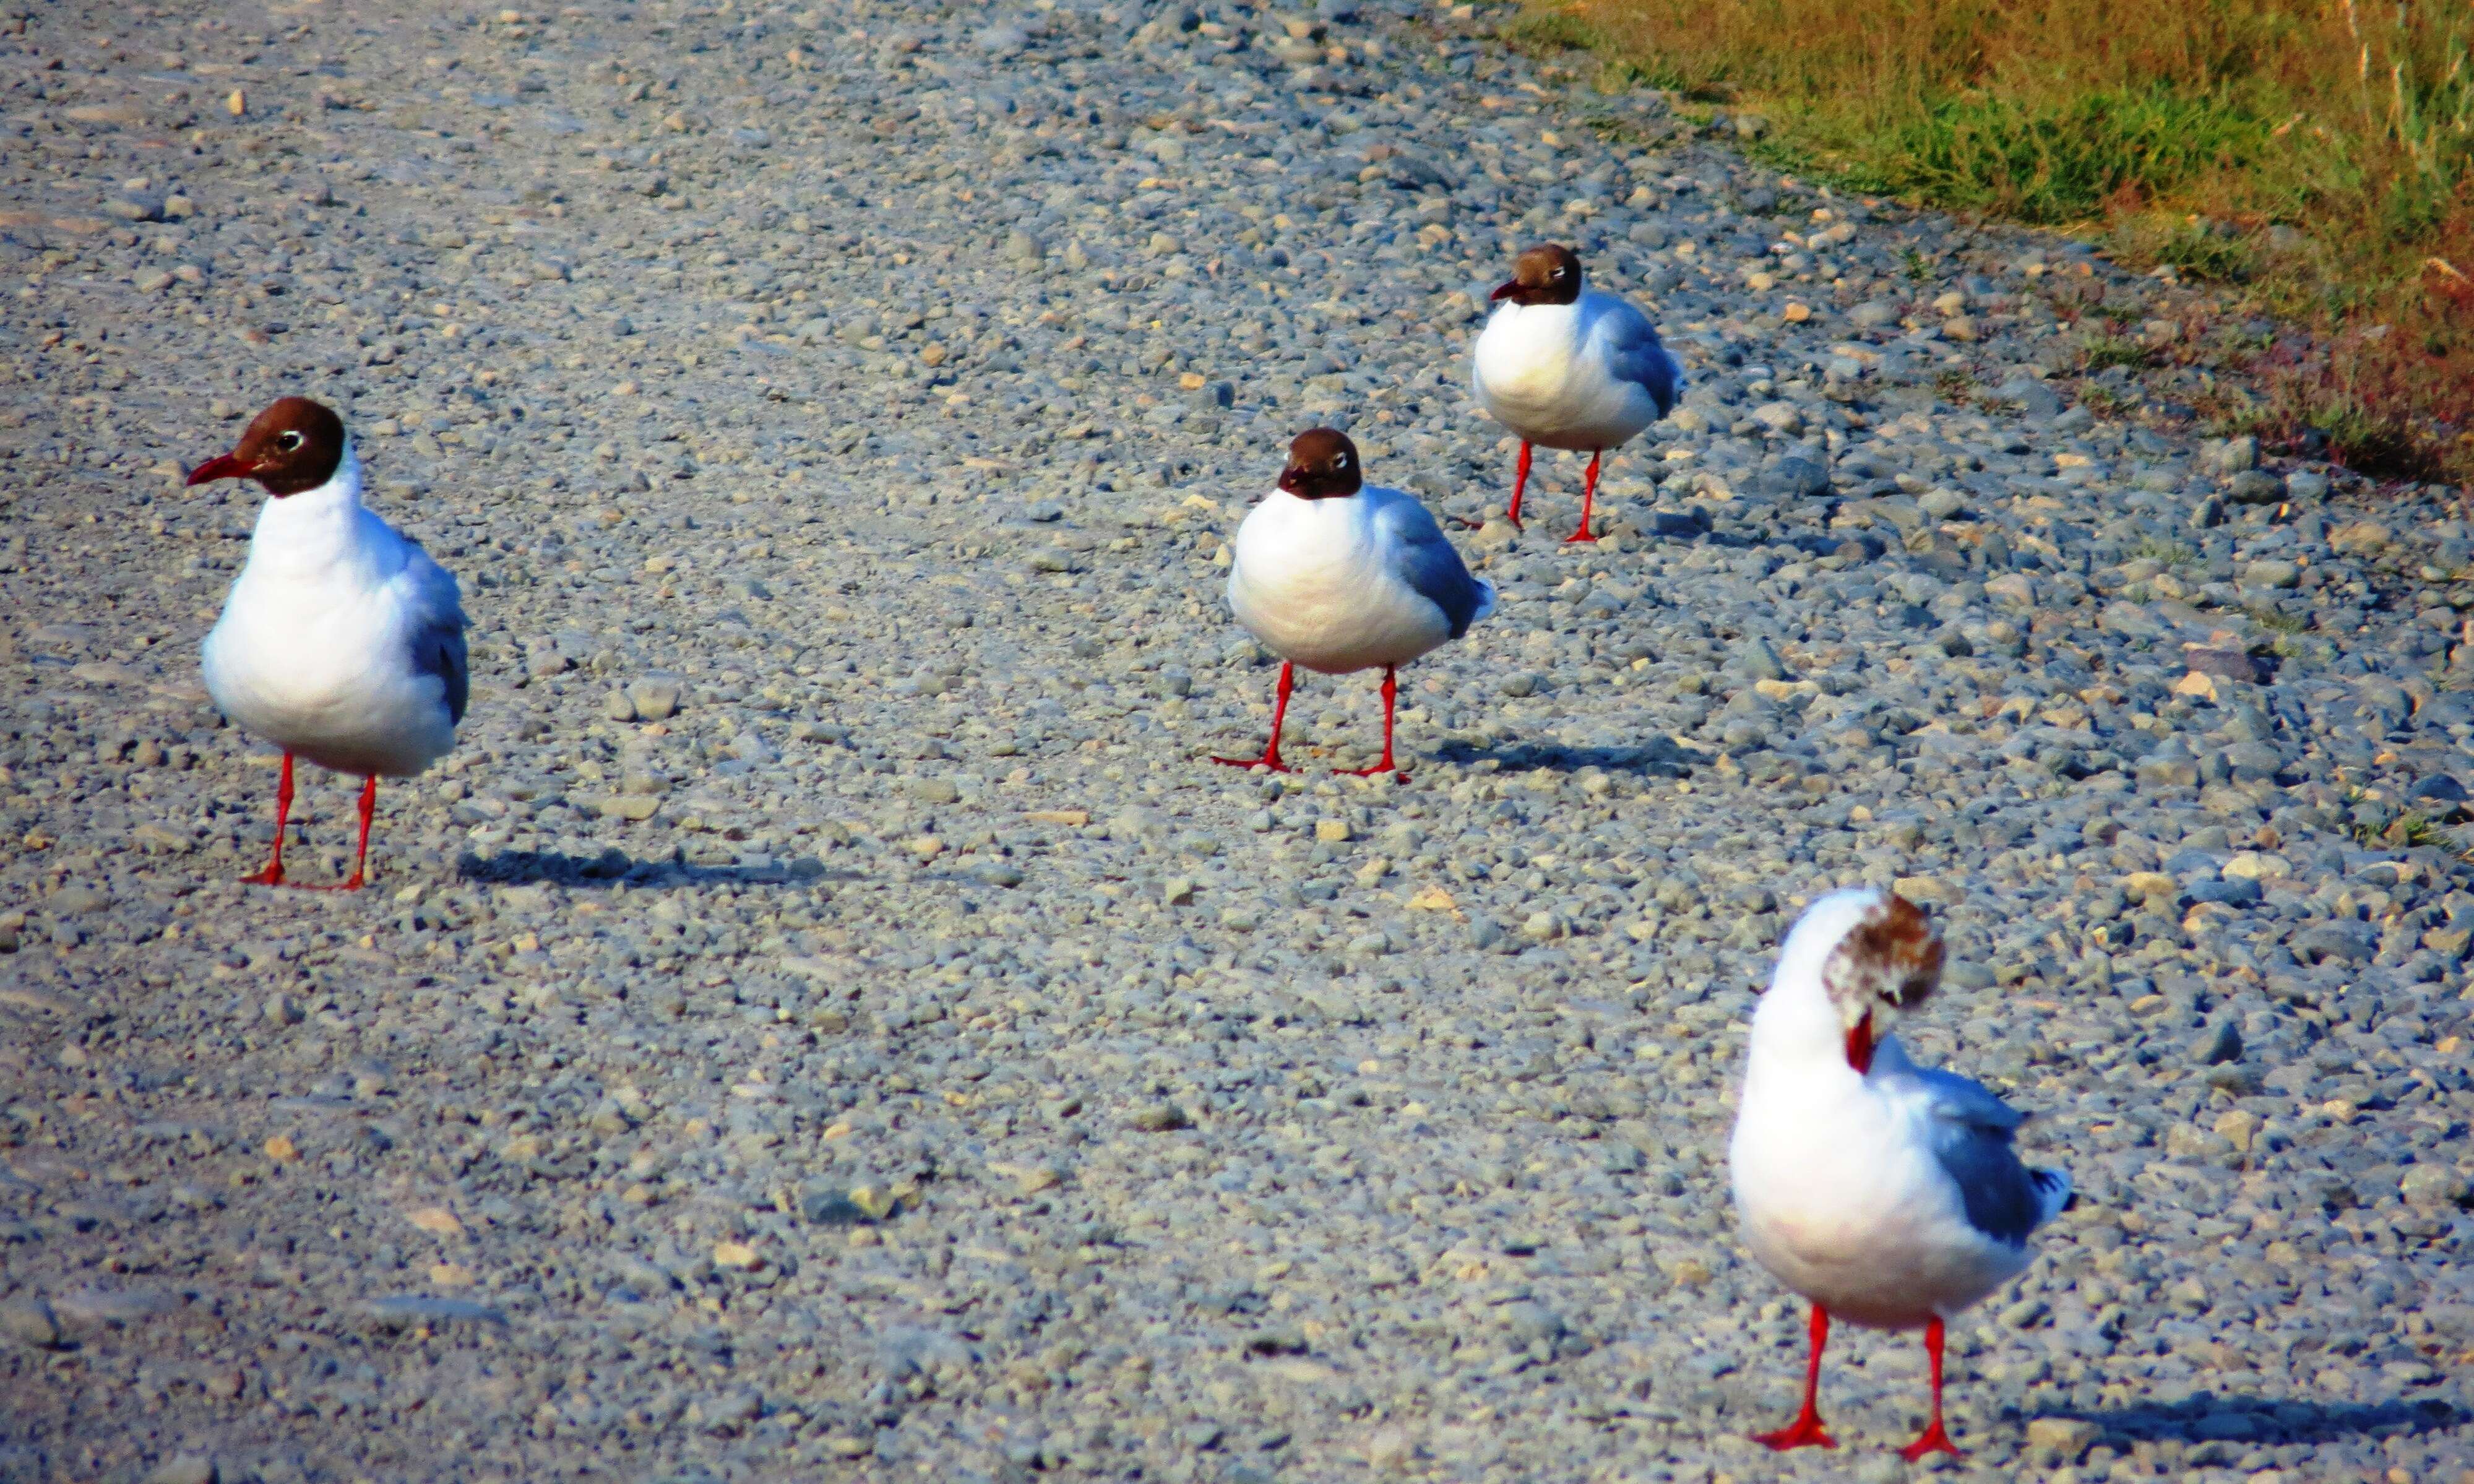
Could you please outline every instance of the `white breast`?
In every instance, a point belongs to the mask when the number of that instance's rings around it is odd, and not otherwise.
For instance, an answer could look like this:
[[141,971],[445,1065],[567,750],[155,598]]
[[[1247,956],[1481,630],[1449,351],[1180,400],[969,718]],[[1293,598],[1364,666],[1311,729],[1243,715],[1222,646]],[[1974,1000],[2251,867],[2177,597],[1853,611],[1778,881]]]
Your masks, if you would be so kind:
[[1364,496],[1308,501],[1275,490],[1249,514],[1237,532],[1227,594],[1235,618],[1271,651],[1308,669],[1331,674],[1407,663],[1446,642],[1451,632],[1444,613],[1394,573],[1372,514],[1373,502]]
[[1986,1236],[1966,1220],[1955,1186],[1933,1155],[1925,1110],[1880,1094],[1847,1068],[1837,1077],[1763,1077],[1758,1065],[1747,1081],[1729,1156],[1743,1240],[1758,1261],[1786,1285],[1853,1323],[1887,1327],[1911,1327],[1959,1312],[2017,1275],[2028,1262],[2028,1253]]
[[1615,377],[1602,340],[1589,332],[1592,294],[1573,304],[1500,305],[1479,337],[1472,356],[1472,386],[1489,415],[1523,440],[1549,448],[1591,451],[1617,447],[1645,429],[1660,414],[1646,387]]
[[411,643],[425,612],[422,584],[450,579],[354,500],[323,500],[323,489],[268,503],[247,562],[202,650],[203,680],[218,707],[236,726],[321,766],[347,773],[402,775],[419,772],[452,746],[453,727],[441,680],[414,669]]

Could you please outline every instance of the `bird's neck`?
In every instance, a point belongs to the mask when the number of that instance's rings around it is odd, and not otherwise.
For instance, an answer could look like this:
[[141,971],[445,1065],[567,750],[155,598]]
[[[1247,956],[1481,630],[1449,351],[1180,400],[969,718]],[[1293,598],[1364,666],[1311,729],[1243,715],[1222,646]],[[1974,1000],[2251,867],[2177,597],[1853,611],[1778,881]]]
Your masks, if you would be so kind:
[[1780,973],[1762,996],[1755,1011],[1749,1054],[1755,1067],[1774,1067],[1796,1076],[1844,1075],[1860,1078],[1870,1071],[1883,1036],[1883,1029],[1870,1011],[1852,1028],[1829,995],[1817,972],[1795,972],[1800,966],[1791,961],[1782,963]]
[[251,560],[283,564],[323,565],[352,555],[361,537],[363,473],[349,443],[334,474],[324,484],[289,497],[268,497],[262,504],[253,539]]
[[1285,525],[1297,523],[1327,523],[1346,524],[1356,521],[1367,504],[1366,488],[1346,496],[1307,499],[1284,490],[1275,489],[1257,508],[1257,513],[1266,514],[1267,523]]
[[1576,297],[1575,301],[1564,303],[1542,303],[1527,304],[1507,302],[1500,311],[1511,315],[1516,323],[1524,321],[1534,325],[1541,325],[1569,319],[1577,313],[1582,299]]

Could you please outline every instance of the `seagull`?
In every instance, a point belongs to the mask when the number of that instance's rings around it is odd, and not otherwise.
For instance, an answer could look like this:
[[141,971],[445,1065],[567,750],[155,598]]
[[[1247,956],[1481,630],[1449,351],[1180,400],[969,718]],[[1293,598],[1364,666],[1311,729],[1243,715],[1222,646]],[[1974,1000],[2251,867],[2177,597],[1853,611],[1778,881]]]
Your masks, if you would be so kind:
[[2067,1174],[2023,1166],[2011,1144],[2023,1116],[1979,1083],[1947,1071],[1918,1067],[1882,1027],[1897,1011],[1920,1005],[1938,985],[1944,946],[1921,909],[1879,888],[1849,888],[1820,897],[1792,928],[1752,1023],[1746,1076],[1729,1157],[1743,1239],[1762,1267],[1811,1302],[1810,1349],[1802,1411],[1787,1428],[1756,1437],[1774,1449],[1834,1446],[1817,1416],[1817,1382],[1831,1317],[1883,1329],[1924,1329],[1932,1391],[1929,1425],[1901,1452],[1910,1462],[1935,1451],[1958,1453],[1942,1422],[1944,1323],[2026,1268],[2029,1233],[2066,1207],[2072,1189]]
[[1534,445],[1590,453],[1580,526],[1565,544],[1591,541],[1589,523],[1603,452],[1630,440],[1672,409],[1681,392],[1683,370],[1642,312],[1616,296],[1586,289],[1580,258],[1569,247],[1549,244],[1531,248],[1516,258],[1513,278],[1491,292],[1490,300],[1498,305],[1474,345],[1472,384],[1488,414],[1522,440],[1508,519],[1517,528]]
[[228,719],[283,748],[272,859],[248,884],[286,886],[282,856],[296,755],[334,771],[361,775],[358,853],[343,891],[362,887],[378,776],[415,776],[451,748],[469,695],[464,617],[454,577],[361,503],[362,471],[344,425],[331,409],[303,397],[275,401],[252,422],[234,450],[201,463],[185,481],[191,486],[227,478],[253,478],[267,492],[244,567],[202,649],[205,688]]
[[1276,487],[1243,522],[1236,535],[1226,595],[1235,617],[1265,646],[1282,657],[1269,744],[1260,758],[1213,758],[1225,765],[1288,772],[1278,745],[1297,665],[1329,675],[1383,668],[1384,747],[1378,764],[1351,771],[1361,777],[1395,771],[1393,743],[1397,668],[1462,635],[1495,607],[1494,586],[1470,574],[1425,507],[1405,492],[1363,483],[1358,450],[1345,433],[1319,426],[1296,436]]

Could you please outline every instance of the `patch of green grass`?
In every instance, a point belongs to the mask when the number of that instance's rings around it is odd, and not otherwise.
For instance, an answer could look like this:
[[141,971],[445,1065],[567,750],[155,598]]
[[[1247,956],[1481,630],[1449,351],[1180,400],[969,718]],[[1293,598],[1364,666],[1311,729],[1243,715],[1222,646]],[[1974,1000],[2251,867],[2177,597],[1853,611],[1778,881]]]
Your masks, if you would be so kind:
[[1936,371],[1933,376],[1933,383],[1937,396],[1943,401],[1956,406],[1973,406],[1982,401],[1982,391],[1975,377],[1965,371],[1951,368]]
[[[2351,834],[2363,845],[2390,849],[2439,849],[2461,859],[2474,858],[2474,854],[2443,824],[2416,811],[2392,809],[2375,802],[2368,817],[2356,817],[2351,824]],[[2349,798],[2359,806],[2363,802],[2358,791],[2349,791]]]
[[1670,140],[1677,131],[1670,125],[1643,123],[1633,118],[1603,114],[1585,116],[1582,125],[1606,143],[1642,150],[1653,149]]
[[2101,382],[2088,382],[2080,388],[2080,401],[2094,413],[2099,416],[2119,420],[2126,419],[2137,405],[2135,400],[2125,397]]
[[2433,455],[2430,441],[2418,436],[2410,424],[2385,411],[2351,399],[2321,402],[2304,415],[2304,426],[2327,433],[2330,449],[2350,467],[2377,476],[2416,480],[2436,480],[2445,476],[2444,465]]
[[2237,281],[2249,278],[2255,266],[2254,255],[2238,242],[2194,226],[2162,238],[2153,248],[2154,260],[2171,265],[2192,277],[2212,281]]
[[2195,564],[2198,559],[2197,554],[2189,547],[2179,543],[2150,538],[2142,542],[2133,552],[2133,557],[2155,560],[2172,567],[2181,567]]
[[2063,225],[2091,220],[2123,193],[2168,195],[2212,172],[2240,167],[2266,147],[2271,126],[2229,102],[2158,86],[2141,90],[2091,90],[2058,103],[2031,104],[1998,95],[1971,94],[1935,99],[1871,141],[1875,168],[1896,188],[1964,207],[1994,210],[2033,224]]
[[1503,34],[1505,39],[1517,46],[1535,50],[1597,50],[1606,38],[1579,15],[1561,10],[1531,7],[1523,10]]
[[2266,607],[2253,607],[2244,610],[2250,620],[2258,626],[2282,634],[2299,634],[2307,631],[2310,625],[2307,619],[2286,614],[2277,609]]
[[2109,332],[2097,332],[2081,343],[2082,368],[2089,372],[2098,372],[2117,366],[2142,370],[2154,362],[2154,351],[2144,342],[2134,337]]

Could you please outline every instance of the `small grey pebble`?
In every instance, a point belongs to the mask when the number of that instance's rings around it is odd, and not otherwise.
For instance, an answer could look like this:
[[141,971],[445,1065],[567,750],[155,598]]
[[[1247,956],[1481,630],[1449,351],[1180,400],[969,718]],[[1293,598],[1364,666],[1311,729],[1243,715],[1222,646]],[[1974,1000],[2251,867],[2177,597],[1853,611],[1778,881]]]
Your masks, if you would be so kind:
[[1133,1127],[1144,1131],[1159,1132],[1184,1130],[1193,1127],[1191,1117],[1175,1105],[1162,1103],[1151,1106],[1137,1111],[1131,1121]]
[[677,676],[659,673],[649,673],[630,683],[625,690],[638,720],[650,721],[664,720],[678,714],[685,702],[685,683]]
[[2244,1048],[2240,1028],[2229,1018],[2219,1023],[2212,1034],[2203,1039],[2197,1049],[2197,1058],[2202,1065],[2217,1065],[2236,1061],[2242,1058]]
[[38,1295],[26,1295],[0,1302],[0,1330],[22,1343],[43,1349],[55,1348],[61,1344],[63,1335],[50,1302]]

